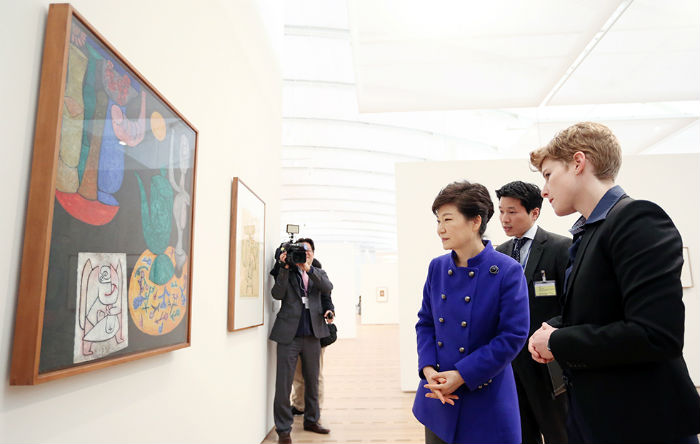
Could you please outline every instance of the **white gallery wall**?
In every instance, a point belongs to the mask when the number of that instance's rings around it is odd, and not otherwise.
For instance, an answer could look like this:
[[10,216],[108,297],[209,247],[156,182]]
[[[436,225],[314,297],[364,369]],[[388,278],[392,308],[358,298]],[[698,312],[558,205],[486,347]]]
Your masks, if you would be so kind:
[[[361,269],[361,320],[362,324],[397,324],[399,321],[399,298],[398,275],[398,263],[380,263],[364,264]],[[381,290],[385,291],[383,296],[378,294]]]
[[1,0],[3,13],[0,19],[0,55],[3,61],[0,84],[3,160],[0,164],[2,187],[0,222],[0,285],[3,294],[0,304],[0,442],[104,443],[109,442],[260,442],[273,426],[269,382],[274,376],[274,344],[267,339],[271,323],[270,278],[265,283],[265,326],[227,333],[227,306],[231,178],[238,176],[266,202],[266,264],[279,242],[281,118],[281,85],[274,30],[282,31],[282,4],[277,1],[170,0],[72,1],[73,6],[167,98],[199,131],[192,283],[191,347],[172,352],[34,386],[8,386],[18,282],[29,181],[44,32],[49,0]]
[[[495,190],[511,180],[521,180],[534,183],[541,187],[544,182],[540,174],[529,170],[527,159],[506,159],[445,162],[400,163],[396,165],[397,215],[399,264],[401,386],[404,391],[416,391],[418,381],[415,325],[429,262],[432,258],[446,253],[442,248],[436,233],[435,217],[431,211],[432,202],[441,188],[453,181],[465,179],[485,185],[491,192],[495,208],[494,216],[488,225],[485,236],[498,245],[507,239],[499,224]],[[689,247],[694,286],[684,290],[686,322],[684,355],[693,381],[700,387],[700,296],[698,290],[700,275],[700,222],[697,192],[700,187],[700,156],[696,154],[625,156],[617,181],[631,197],[657,202],[671,217],[680,231],[685,246]],[[578,217],[574,215],[559,218],[554,214],[549,203],[545,202],[538,222],[544,229],[568,236],[568,230]]]
[[315,240],[315,257],[320,261],[330,280],[333,285],[332,298],[335,308],[335,322],[338,329],[338,338],[353,338],[357,336],[355,315],[359,289],[359,262],[360,254],[357,246],[350,243],[323,243]]

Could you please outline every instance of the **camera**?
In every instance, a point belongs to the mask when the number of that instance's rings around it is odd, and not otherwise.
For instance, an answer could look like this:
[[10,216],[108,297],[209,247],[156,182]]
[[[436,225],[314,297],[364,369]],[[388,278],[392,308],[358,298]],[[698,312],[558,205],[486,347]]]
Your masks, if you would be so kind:
[[287,252],[286,260],[286,264],[292,265],[297,264],[301,264],[306,262],[306,245],[302,243],[290,243],[289,242],[281,244],[281,252]]
[[306,245],[302,243],[294,243],[294,235],[299,233],[299,225],[287,224],[286,231],[290,236],[289,241],[282,243],[275,254],[277,260],[282,253],[286,252],[287,254],[285,263],[289,265],[301,264],[306,262]]

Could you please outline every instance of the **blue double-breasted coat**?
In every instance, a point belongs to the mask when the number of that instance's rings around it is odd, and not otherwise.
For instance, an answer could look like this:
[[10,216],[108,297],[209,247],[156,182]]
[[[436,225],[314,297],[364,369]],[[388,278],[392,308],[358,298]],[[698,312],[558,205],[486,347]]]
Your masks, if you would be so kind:
[[[423,299],[416,326],[420,381],[412,412],[418,420],[447,443],[521,443],[521,434],[518,401],[511,363],[527,340],[529,328],[528,289],[521,265],[510,257],[494,250],[490,242],[486,242],[484,250],[468,261],[468,267],[456,267],[452,252],[431,260],[423,293]],[[424,396],[428,391],[422,369],[430,365],[439,371],[458,370],[465,382],[455,393],[459,398],[452,406]]]

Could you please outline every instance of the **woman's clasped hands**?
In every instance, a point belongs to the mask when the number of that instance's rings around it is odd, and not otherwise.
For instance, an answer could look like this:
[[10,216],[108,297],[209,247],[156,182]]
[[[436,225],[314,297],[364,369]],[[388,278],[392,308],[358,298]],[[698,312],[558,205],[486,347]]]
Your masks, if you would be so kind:
[[442,372],[437,372],[432,366],[428,366],[423,369],[423,373],[428,383],[423,386],[432,391],[425,394],[426,397],[440,400],[442,404],[446,404],[454,405],[454,401],[460,397],[452,393],[465,382],[458,371],[454,370]]

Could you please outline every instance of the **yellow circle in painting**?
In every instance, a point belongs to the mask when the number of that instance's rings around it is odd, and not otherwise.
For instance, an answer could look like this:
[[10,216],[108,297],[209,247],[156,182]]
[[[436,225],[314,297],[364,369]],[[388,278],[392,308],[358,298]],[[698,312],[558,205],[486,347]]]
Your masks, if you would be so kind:
[[[150,280],[150,269],[157,255],[147,249],[139,258],[134,266],[129,283],[128,302],[130,315],[137,328],[147,334],[157,336],[167,334],[177,326],[187,314],[188,284],[188,261],[184,264],[181,276],[174,275],[169,281],[162,285],[157,285]],[[171,246],[166,249],[165,254],[174,262],[174,248]]]
[[159,112],[155,111],[151,114],[150,120],[151,128],[154,135],[159,141],[164,141],[166,134],[166,125],[165,120]]

